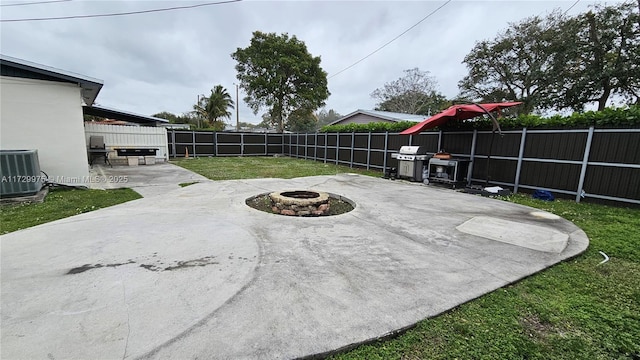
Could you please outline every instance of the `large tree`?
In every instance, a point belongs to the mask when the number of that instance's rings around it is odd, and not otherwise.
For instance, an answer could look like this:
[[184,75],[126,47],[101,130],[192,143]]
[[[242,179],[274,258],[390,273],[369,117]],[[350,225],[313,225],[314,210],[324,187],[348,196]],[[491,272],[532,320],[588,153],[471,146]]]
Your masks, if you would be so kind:
[[458,83],[462,96],[477,101],[520,101],[524,102],[522,109],[523,113],[528,113],[539,106],[545,95],[550,79],[546,75],[552,65],[550,51],[555,45],[561,16],[556,12],[543,17],[535,16],[527,18],[520,22],[511,24],[506,30],[498,34],[495,39],[481,41],[477,43],[463,61],[467,66],[469,73]]
[[230,118],[231,114],[230,109],[234,109],[234,102],[225,88],[221,85],[216,85],[211,91],[210,96],[200,95],[198,98],[198,103],[193,106],[194,114],[200,118],[205,120],[210,124],[208,125],[216,130],[224,130],[225,126],[223,118]]
[[404,75],[398,79],[384,84],[382,87],[375,90],[371,93],[371,97],[377,100],[376,110],[396,112],[411,114],[424,114],[440,110],[446,100],[444,96],[437,92],[437,82],[428,71],[422,71],[418,68],[404,70]]
[[562,25],[557,45],[553,49],[554,66],[548,75],[553,80],[552,85],[553,94],[548,98],[548,107],[559,109],[568,108],[579,111],[588,103],[597,103],[598,110],[603,110],[614,95],[632,102],[637,102],[640,98],[640,18],[633,3],[621,3],[616,5],[606,6],[596,5],[592,10],[568,19]]
[[256,114],[263,108],[267,108],[269,115],[278,125],[278,131],[282,132],[289,117],[295,110],[302,109],[314,110],[322,106],[330,94],[327,85],[327,74],[320,66],[320,57],[314,57],[309,53],[305,44],[294,36],[256,31],[253,35],[249,46],[245,48],[239,48],[230,56],[237,61],[236,69],[240,85],[247,95],[244,100]]

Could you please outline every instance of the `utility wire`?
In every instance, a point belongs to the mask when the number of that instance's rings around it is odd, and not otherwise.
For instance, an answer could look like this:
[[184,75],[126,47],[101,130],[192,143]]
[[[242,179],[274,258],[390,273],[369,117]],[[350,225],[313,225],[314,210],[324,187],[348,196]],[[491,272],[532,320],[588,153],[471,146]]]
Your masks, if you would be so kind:
[[565,15],[574,7],[581,1],[579,0],[577,0],[562,14]]
[[0,7],[7,7],[20,6],[33,5],[44,4],[55,3],[73,1],[71,0],[52,0],[48,1],[44,1],[28,2],[19,3],[7,4],[0,4]]
[[437,8],[410,27],[392,39],[375,50],[352,64],[328,77],[330,79],[338,75],[351,68],[373,55],[399,38],[417,26],[445,6],[453,0],[447,0],[446,2]]
[[128,12],[114,13],[99,14],[66,16],[56,17],[34,18],[12,19],[2,19],[0,22],[16,22],[39,21],[62,20],[103,17],[110,17],[130,15],[160,12],[188,9],[208,6],[239,2],[244,0],[225,0],[223,1],[211,2],[199,4],[162,8]]

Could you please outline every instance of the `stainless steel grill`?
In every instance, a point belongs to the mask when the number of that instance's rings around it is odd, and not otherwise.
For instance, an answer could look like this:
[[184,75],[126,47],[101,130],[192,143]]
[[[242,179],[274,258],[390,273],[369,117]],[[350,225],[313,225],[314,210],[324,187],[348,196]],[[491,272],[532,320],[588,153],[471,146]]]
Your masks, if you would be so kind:
[[426,147],[422,146],[402,146],[398,153],[391,154],[391,157],[398,160],[398,177],[408,179],[412,181],[423,181],[423,172],[424,162],[429,158]]

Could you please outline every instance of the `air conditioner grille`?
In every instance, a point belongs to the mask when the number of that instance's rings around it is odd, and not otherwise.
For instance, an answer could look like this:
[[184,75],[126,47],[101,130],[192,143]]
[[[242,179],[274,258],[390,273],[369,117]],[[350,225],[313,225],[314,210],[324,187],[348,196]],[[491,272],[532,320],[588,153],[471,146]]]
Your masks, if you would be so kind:
[[40,170],[37,150],[0,150],[0,197],[7,198],[11,197],[35,195],[40,191],[43,185],[42,176]]

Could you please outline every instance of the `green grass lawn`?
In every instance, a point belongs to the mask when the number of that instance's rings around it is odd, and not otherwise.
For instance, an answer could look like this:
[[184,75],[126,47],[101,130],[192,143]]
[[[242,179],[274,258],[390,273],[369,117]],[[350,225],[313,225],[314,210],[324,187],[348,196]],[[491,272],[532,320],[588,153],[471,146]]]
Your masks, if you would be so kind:
[[290,178],[321,175],[332,175],[349,172],[374,176],[382,176],[381,171],[359,169],[330,163],[325,164],[321,162],[312,161],[287,157],[203,157],[199,158],[181,159],[170,160],[175,164],[200,174],[210,179],[215,180],[250,179],[259,178]]
[[4,205],[0,206],[0,234],[4,234],[37,225],[79,214],[118,204],[142,197],[132,189],[98,190],[60,189],[54,189],[48,194],[43,203],[24,204],[12,205]]
[[[361,346],[347,353],[336,355],[336,359],[640,359],[640,210],[619,208],[559,200],[552,202],[534,200],[524,195],[513,195],[506,200],[549,211],[572,221],[586,232],[590,240],[588,251],[573,259],[559,264],[510,286],[498,290],[465,304],[437,317],[420,322],[416,327],[394,339]],[[603,258],[598,251],[604,251],[611,260],[599,266]]]

